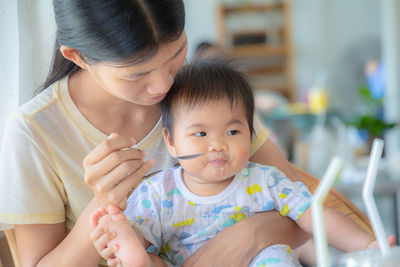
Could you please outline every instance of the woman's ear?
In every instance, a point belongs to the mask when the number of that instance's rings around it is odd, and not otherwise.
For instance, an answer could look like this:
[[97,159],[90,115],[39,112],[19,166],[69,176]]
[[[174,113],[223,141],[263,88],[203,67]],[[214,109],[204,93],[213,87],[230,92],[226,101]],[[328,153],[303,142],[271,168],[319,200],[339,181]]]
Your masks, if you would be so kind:
[[176,156],[176,152],[172,138],[170,135],[168,130],[164,128],[163,128],[162,132],[164,140],[165,143],[168,150],[171,155],[175,157]]
[[78,50],[75,49],[64,45],[61,45],[60,50],[61,53],[64,57],[65,58],[73,62],[77,65],[83,69],[87,69],[87,65],[82,59],[78,51]]

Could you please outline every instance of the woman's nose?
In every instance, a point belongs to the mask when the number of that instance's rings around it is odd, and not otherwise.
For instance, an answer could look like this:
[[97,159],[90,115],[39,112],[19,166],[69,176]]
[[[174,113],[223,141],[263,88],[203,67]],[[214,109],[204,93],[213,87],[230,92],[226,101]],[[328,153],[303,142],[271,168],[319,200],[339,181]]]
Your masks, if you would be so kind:
[[155,76],[147,88],[148,92],[155,95],[160,95],[168,92],[172,85],[174,80],[173,76],[168,72],[169,73],[159,73],[161,74]]

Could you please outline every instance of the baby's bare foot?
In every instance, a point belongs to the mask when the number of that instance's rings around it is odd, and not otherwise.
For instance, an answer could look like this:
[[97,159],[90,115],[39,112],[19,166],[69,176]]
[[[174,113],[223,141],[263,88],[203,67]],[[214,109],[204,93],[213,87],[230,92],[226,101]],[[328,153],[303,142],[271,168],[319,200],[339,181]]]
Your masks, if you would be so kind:
[[93,219],[93,224],[99,225],[99,227],[104,227],[109,233],[113,233],[115,236],[107,245],[107,247],[118,247],[118,251],[114,255],[119,259],[123,266],[150,266],[150,260],[144,247],[144,240],[142,236],[138,235],[131,225],[123,212],[118,207],[111,205],[106,208],[108,209],[99,210],[91,216],[91,222]]
[[118,225],[118,227],[121,227],[121,224],[125,224],[131,228],[131,226],[127,218],[123,212],[117,207],[113,205],[108,205],[107,210],[101,211],[103,210],[98,210],[98,214],[94,214],[99,216],[97,217],[98,221],[99,226],[106,226],[109,230],[110,231],[115,228],[114,225]]

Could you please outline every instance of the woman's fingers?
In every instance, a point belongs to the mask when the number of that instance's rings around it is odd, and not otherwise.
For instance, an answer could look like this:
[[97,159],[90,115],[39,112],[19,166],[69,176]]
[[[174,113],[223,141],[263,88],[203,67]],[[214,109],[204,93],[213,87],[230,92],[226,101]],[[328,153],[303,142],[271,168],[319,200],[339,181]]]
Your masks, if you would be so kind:
[[[93,151],[88,154],[84,160],[85,176],[85,182],[90,186],[96,197],[99,201],[99,205],[114,204],[123,210],[126,206],[128,194],[136,184],[140,182],[142,177],[150,170],[154,163],[153,159],[143,163],[144,152],[134,149],[125,149],[135,144],[134,140],[128,137],[120,136],[116,134],[111,134],[109,138],[97,146]],[[93,217],[92,225],[96,225],[96,221]]]
[[[126,160],[118,163],[116,167],[108,173],[104,175],[102,179],[97,181],[95,184],[91,184],[94,190],[99,193],[104,193],[109,191],[116,185],[126,178],[132,173],[136,172],[144,163],[142,159],[136,159],[132,160]],[[87,182],[90,183],[90,181]]]
[[108,139],[107,139],[101,143],[86,156],[83,162],[84,165],[89,165],[94,164],[100,161],[110,153],[110,152],[120,150],[124,148],[130,147],[136,144],[136,142],[133,138],[124,136],[120,136],[116,133],[112,133],[109,137]]
[[[140,166],[143,162],[144,155],[143,152],[135,149],[128,149],[126,150],[109,151],[109,154],[104,157],[101,161],[94,164],[89,165],[85,165],[85,180],[87,184],[93,186],[98,181],[98,177],[102,177],[108,174],[117,168],[123,163],[126,164],[121,168],[126,169],[124,174],[122,172],[122,176],[116,178],[122,179],[130,172],[128,171],[133,171]],[[125,163],[131,161],[131,162],[127,164]]]
[[150,159],[145,162],[137,169],[133,172],[132,172],[115,187],[117,191],[123,193],[120,191],[124,188],[129,188],[131,189],[141,181],[142,177],[144,177],[150,170],[154,164],[154,159]]
[[[115,187],[111,193],[110,191],[109,198],[109,202],[116,204],[119,208],[123,210],[126,208],[128,193],[131,190],[141,181],[142,177],[146,175],[150,170],[154,164],[154,160],[151,159],[145,162],[144,162],[142,166],[135,171],[130,174],[117,185]],[[126,190],[128,187],[128,191]]]
[[142,180],[142,177],[146,175],[150,170],[154,164],[154,160],[151,159],[138,165],[138,161],[128,161],[123,163],[101,179],[98,180],[96,184],[92,186],[92,188],[95,194],[104,204],[109,203],[113,204],[117,206],[121,209],[125,209],[127,200],[128,194],[132,189],[136,185]]
[[[136,167],[137,163],[125,162],[118,167],[110,173],[97,182],[95,186],[95,194],[100,197],[107,202],[115,205],[124,210],[126,204],[127,194],[131,191],[133,187],[141,181],[142,177],[146,175],[154,164],[154,160],[149,160]],[[129,164],[134,164],[134,167],[126,167],[131,165]]]

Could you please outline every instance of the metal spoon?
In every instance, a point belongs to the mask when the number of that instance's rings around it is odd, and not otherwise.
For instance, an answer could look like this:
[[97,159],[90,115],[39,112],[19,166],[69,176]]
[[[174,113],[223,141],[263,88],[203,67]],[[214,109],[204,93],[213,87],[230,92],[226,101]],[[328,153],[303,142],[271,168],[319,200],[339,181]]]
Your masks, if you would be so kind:
[[[171,155],[171,157],[182,160],[186,160],[196,158],[202,155],[204,155],[204,153],[196,153],[198,154],[183,155],[179,156],[175,156],[175,157]],[[144,149],[140,148],[132,147],[132,149],[136,149],[151,153],[162,154],[169,154],[169,152],[164,152],[152,150]]]

